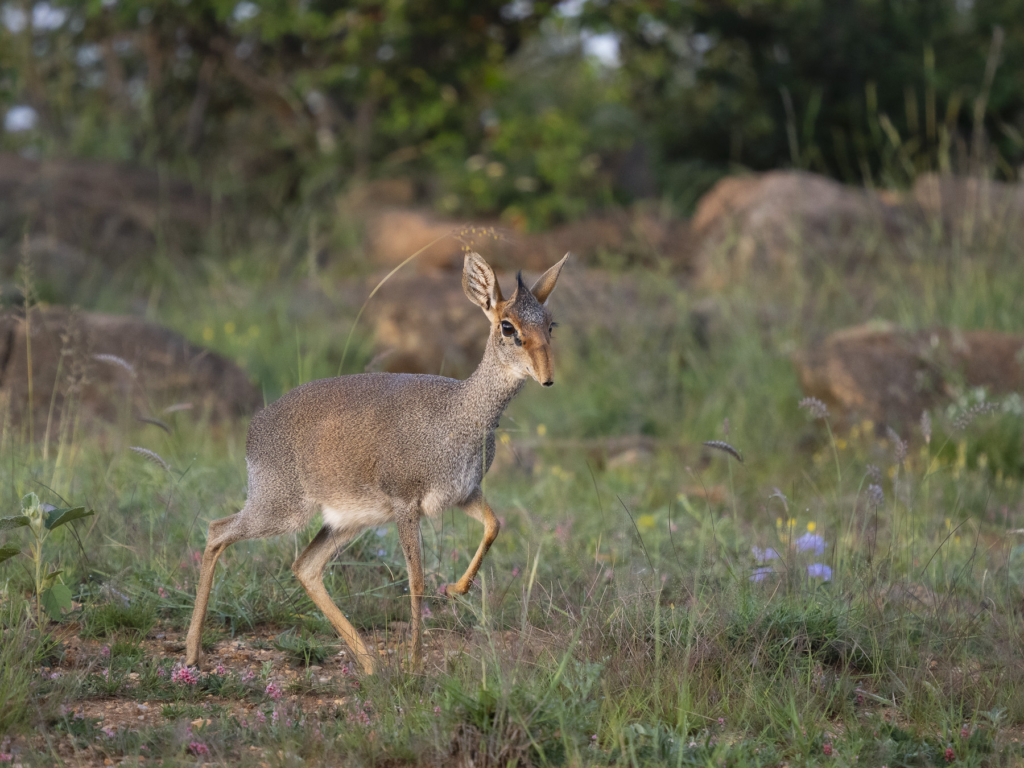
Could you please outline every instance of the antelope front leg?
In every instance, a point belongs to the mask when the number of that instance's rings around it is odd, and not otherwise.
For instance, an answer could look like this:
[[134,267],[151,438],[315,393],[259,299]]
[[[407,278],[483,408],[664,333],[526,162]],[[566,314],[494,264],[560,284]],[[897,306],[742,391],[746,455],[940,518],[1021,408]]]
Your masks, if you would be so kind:
[[411,601],[411,636],[412,646],[411,661],[412,669],[418,670],[422,663],[422,600],[424,593],[424,579],[422,566],[419,515],[412,515],[408,517],[401,516],[397,520],[397,526],[400,542],[406,559],[409,577],[409,589]]
[[463,595],[468,592],[486,554],[499,533],[500,527],[498,520],[482,495],[478,494],[462,508],[470,517],[479,521],[484,525],[484,536],[465,573],[455,584],[442,586],[441,590],[443,594],[453,593]]

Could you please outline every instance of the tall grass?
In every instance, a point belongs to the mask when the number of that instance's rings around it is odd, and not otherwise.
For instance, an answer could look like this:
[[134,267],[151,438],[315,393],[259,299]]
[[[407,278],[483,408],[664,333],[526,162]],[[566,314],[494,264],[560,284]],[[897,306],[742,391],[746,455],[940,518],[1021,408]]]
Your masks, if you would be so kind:
[[[505,525],[481,572],[480,589],[461,600],[430,601],[427,669],[419,676],[402,669],[402,651],[386,656],[380,676],[355,681],[341,674],[329,629],[290,574],[289,565],[314,531],[233,546],[222,558],[210,605],[211,650],[230,639],[281,647],[296,666],[330,670],[326,684],[313,671],[289,684],[343,704],[302,716],[265,692],[282,670],[244,682],[238,669],[209,673],[187,690],[167,676],[172,660],[141,658],[136,645],[182,629],[189,617],[206,522],[238,511],[245,495],[244,424],[212,425],[178,413],[163,431],[129,418],[70,431],[58,488],[56,456],[42,456],[12,430],[0,444],[0,485],[58,504],[54,490],[97,511],[93,528],[54,536],[57,556],[79,605],[63,619],[92,643],[109,643],[138,668],[85,653],[58,690],[72,710],[104,696],[166,702],[170,724],[112,738],[72,717],[46,726],[55,737],[99,745],[111,759],[143,755],[142,746],[194,762],[202,745],[215,760],[243,761],[257,752],[315,762],[471,764],[764,765],[846,762],[921,765],[957,760],[998,766],[1020,758],[1011,736],[1024,722],[1024,663],[1019,656],[1024,557],[1014,531],[1022,526],[1021,418],[1010,402],[984,414],[973,391],[930,417],[932,426],[892,436],[861,422],[834,432],[802,413],[790,352],[837,327],[873,316],[916,328],[947,323],[1022,332],[1024,319],[1010,310],[1024,283],[1010,252],[965,251],[943,239],[944,259],[886,262],[882,269],[800,285],[801,276],[781,275],[757,289],[740,284],[720,296],[709,336],[695,333],[696,297],[672,282],[639,272],[619,275],[634,286],[635,303],[609,318],[567,307],[555,341],[560,386],[549,390],[528,386],[510,409],[486,492]],[[246,364],[271,398],[307,378],[334,374],[360,301],[333,302],[343,292],[325,276],[276,280],[212,268],[166,288],[150,307],[151,315]],[[371,530],[342,551],[326,576],[327,587],[357,627],[391,644],[409,618],[404,562],[394,530]],[[30,580],[13,560],[3,565],[4,640],[0,652],[0,729],[26,737],[26,713],[56,689],[38,681],[36,656],[17,605]],[[429,589],[464,569],[482,534],[476,523],[452,512],[422,526]],[[251,703],[246,727],[225,712],[186,739],[185,724],[203,718],[206,694],[219,707]],[[702,443],[724,438],[744,455],[742,464]],[[371,340],[358,328],[348,356],[370,356]],[[280,720],[254,729],[254,710]],[[642,435],[632,449],[609,438]],[[126,308],[108,294],[105,308]]]

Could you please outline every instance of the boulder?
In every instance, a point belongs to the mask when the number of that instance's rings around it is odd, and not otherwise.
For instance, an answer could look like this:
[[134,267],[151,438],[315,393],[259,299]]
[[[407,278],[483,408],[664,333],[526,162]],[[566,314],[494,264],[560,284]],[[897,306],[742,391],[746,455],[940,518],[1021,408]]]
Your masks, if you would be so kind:
[[912,218],[903,206],[889,204],[884,197],[807,172],[775,171],[759,175],[730,177],[721,180],[700,200],[690,225],[698,284],[714,290],[748,280],[752,275],[808,273],[823,267],[847,272],[870,263],[899,246],[912,227]]
[[371,261],[383,267],[395,267],[423,247],[412,265],[420,272],[440,270],[458,271],[462,269],[463,255],[468,249],[484,253],[496,268],[540,271],[570,251],[578,261],[590,265],[654,264],[667,259],[677,270],[685,271],[688,265],[689,243],[686,223],[639,207],[633,210],[613,209],[587,219],[564,224],[542,233],[520,234],[498,223],[464,221],[444,219],[428,211],[412,208],[363,204],[359,214],[365,230],[364,246]]
[[13,278],[27,243],[35,262],[36,278],[44,284],[53,280],[59,289],[66,281],[79,279],[92,269],[108,272],[153,256],[158,248],[170,253],[191,251],[199,247],[210,223],[210,201],[184,182],[167,178],[155,172],[110,162],[86,160],[30,160],[12,153],[0,153],[0,281]]
[[239,367],[222,356],[189,343],[184,337],[156,324],[132,317],[73,311],[66,309],[33,307],[27,324],[23,312],[8,311],[0,315],[0,406],[0,421],[6,412],[14,424],[24,424],[29,408],[29,341],[31,349],[32,413],[36,436],[40,438],[49,422],[54,438],[63,418],[75,413],[86,422],[92,419],[145,418],[164,420],[175,411],[187,410],[199,416],[224,419],[253,414],[263,403],[262,396]]
[[[364,318],[368,328],[372,329],[378,354],[372,368],[389,371],[439,374],[460,378],[471,374],[481,358],[488,333],[487,319],[478,307],[469,301],[462,289],[460,276],[453,272],[418,273],[403,269],[389,278],[367,305]],[[668,291],[652,297],[635,277],[584,268],[572,258],[564,270],[551,300],[552,313],[558,322],[583,338],[596,337],[612,339],[635,332],[638,326],[647,328],[649,333],[658,333],[678,322],[678,307],[672,303]],[[515,289],[515,274],[506,272],[497,274],[503,293],[507,298]],[[379,274],[367,280],[360,294],[367,296],[383,276]],[[541,275],[539,271],[524,272],[524,280],[528,286]]]
[[923,412],[951,398],[962,387],[984,387],[992,395],[1024,391],[1024,336],[984,330],[966,331],[939,329],[911,332],[886,324],[867,324],[838,331],[817,344],[795,354],[794,360],[804,394],[822,400],[843,420],[869,418],[879,426],[888,425],[898,428],[918,420]]
[[933,225],[941,225],[943,235],[957,238],[965,244],[996,248],[1003,247],[1009,243],[1015,245],[1024,228],[1024,184],[1009,184],[982,178],[957,177],[937,174],[924,174],[917,178],[912,193],[913,204],[919,207]]

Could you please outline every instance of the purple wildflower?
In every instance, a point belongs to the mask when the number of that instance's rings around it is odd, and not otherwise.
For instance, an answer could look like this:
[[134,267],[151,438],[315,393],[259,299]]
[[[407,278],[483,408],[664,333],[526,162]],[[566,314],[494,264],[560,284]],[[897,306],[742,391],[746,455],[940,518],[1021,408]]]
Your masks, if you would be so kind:
[[771,567],[761,567],[754,569],[753,573],[750,578],[751,581],[758,582],[763,581],[766,577],[774,572]]
[[755,546],[751,548],[751,550],[756,562],[763,563],[773,560],[778,559],[779,555],[775,549],[770,547],[762,549]]
[[275,700],[282,698],[283,692],[281,688],[273,682],[269,682],[265,690],[266,695]]
[[826,547],[827,546],[823,537],[817,534],[808,532],[799,537],[795,542],[796,551],[805,552],[810,551],[819,556],[823,554]]
[[827,565],[819,563],[815,563],[807,566],[807,572],[810,577],[821,578],[825,581],[831,581],[832,572],[831,568]]

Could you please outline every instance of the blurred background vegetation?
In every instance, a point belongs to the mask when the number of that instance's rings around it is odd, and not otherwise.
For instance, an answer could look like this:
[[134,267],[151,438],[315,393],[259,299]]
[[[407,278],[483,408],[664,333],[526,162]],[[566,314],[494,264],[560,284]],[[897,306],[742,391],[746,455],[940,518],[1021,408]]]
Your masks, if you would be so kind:
[[0,7],[0,107],[6,119],[0,147],[32,156],[90,157],[128,161],[189,178],[218,196],[278,214],[293,205],[329,198],[355,181],[396,177],[415,180],[415,198],[447,214],[498,216],[519,230],[537,230],[615,204],[658,196],[685,214],[717,178],[734,171],[798,166],[853,183],[900,188],[923,170],[986,173],[1014,181],[1024,160],[1024,4],[1021,0],[671,0],[590,1],[371,2],[208,0],[9,0]]

